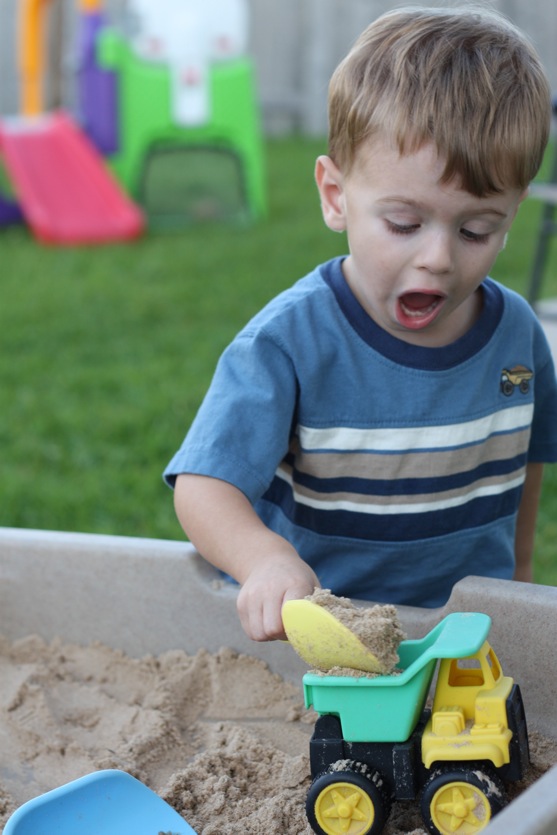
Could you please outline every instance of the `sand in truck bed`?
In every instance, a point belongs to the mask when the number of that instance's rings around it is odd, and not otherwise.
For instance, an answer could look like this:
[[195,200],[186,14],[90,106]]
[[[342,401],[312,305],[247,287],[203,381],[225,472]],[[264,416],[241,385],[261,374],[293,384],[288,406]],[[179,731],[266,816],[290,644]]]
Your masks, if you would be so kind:
[[[396,607],[392,605],[376,605],[369,607],[357,607],[349,598],[336,596],[327,589],[317,589],[307,599],[324,608],[345,626],[352,631],[365,647],[373,653],[377,660],[382,674],[388,675],[396,672],[399,645],[406,637],[399,620]],[[362,672],[343,667],[334,667],[327,670],[328,675],[362,676]],[[367,676],[374,675],[367,672]]]

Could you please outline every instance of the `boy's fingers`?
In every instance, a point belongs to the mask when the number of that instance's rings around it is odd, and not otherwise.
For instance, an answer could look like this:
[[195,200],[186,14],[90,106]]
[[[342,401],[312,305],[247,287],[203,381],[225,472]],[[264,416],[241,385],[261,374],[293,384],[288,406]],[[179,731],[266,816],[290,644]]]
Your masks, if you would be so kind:
[[285,638],[280,611],[280,603],[275,608],[269,600],[260,605],[246,605],[240,593],[238,601],[238,608],[241,624],[244,630],[250,639],[260,642]]
[[260,618],[256,618],[250,617],[245,624],[241,619],[244,630],[251,639],[259,642],[277,640],[284,640],[286,637],[280,616],[278,619],[270,617],[261,616]]
[[286,600],[299,599],[312,594],[315,588],[320,585],[313,571],[298,558],[294,564],[294,569],[289,565],[286,570],[282,565],[274,573],[264,570],[254,572],[243,585],[238,595],[237,606],[241,624],[248,637],[256,641],[286,640],[286,636],[282,621],[282,605]]

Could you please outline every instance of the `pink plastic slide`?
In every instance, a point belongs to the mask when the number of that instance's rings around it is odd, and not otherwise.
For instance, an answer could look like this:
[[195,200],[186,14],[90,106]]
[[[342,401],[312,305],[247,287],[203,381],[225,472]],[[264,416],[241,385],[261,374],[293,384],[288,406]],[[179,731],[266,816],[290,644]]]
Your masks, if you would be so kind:
[[38,239],[46,243],[69,245],[92,244],[135,238],[144,230],[144,219],[140,209],[127,197],[90,141],[65,113],[57,112],[32,117],[12,117],[0,121],[0,152],[26,220]]

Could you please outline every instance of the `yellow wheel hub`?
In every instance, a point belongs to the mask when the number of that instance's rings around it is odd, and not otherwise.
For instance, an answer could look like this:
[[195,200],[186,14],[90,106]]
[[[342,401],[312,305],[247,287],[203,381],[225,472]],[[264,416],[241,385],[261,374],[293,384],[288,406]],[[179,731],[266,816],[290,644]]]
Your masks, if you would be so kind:
[[442,835],[451,835],[455,833],[459,835],[473,835],[484,829],[491,819],[491,809],[489,801],[485,794],[478,788],[466,782],[451,782],[439,789],[432,798],[430,809],[432,821]]
[[318,795],[315,805],[315,816],[322,830],[328,835],[365,835],[370,829],[373,824],[375,816],[374,806],[371,799],[367,793],[353,784],[346,782],[338,782],[327,787]]

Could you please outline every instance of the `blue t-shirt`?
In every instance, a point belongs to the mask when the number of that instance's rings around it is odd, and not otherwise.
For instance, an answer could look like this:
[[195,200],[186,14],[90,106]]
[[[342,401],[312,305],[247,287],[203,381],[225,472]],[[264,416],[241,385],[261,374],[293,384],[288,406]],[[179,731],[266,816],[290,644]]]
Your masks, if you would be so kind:
[[521,297],[488,278],[483,284],[483,307],[479,319],[463,337],[443,348],[416,347],[394,337],[375,324],[356,300],[343,276],[340,258],[332,260],[313,271],[267,305],[238,335],[219,360],[210,389],[181,447],[164,472],[170,486],[180,472],[212,476],[234,484],[250,499],[263,522],[290,541],[316,572],[323,586],[342,596],[431,607],[445,603],[455,582],[469,574],[511,579],[514,569],[514,532],[527,461],[557,461],[557,386],[551,353],[542,330],[530,307]]

